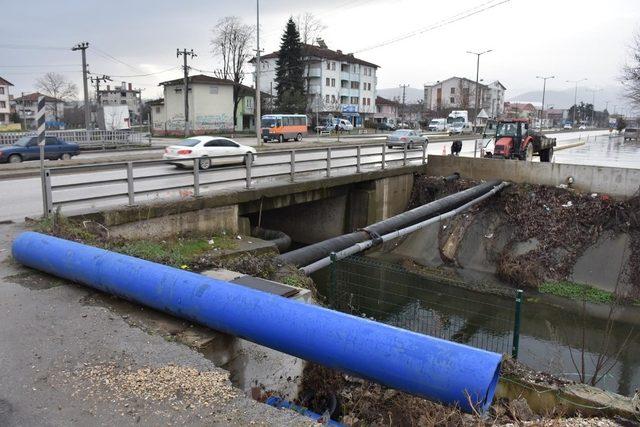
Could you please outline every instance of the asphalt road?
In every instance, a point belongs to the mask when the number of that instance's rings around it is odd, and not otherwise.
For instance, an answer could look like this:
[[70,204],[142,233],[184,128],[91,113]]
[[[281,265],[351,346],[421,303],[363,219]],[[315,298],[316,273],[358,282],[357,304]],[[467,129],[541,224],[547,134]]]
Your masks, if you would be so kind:
[[[189,188],[166,191],[162,188],[189,185],[193,184],[193,171],[163,164],[153,164],[134,168],[135,192],[147,192],[136,196],[136,203],[169,198],[191,197],[192,192]],[[8,192],[5,190],[3,207],[0,211],[0,220],[20,221],[26,217],[36,217],[42,213],[41,183],[39,178],[5,180]],[[260,153],[252,168],[252,185],[272,184],[278,180],[289,181],[290,159],[289,154]],[[246,174],[244,168],[232,167],[216,167],[200,174],[201,193],[244,189]],[[54,191],[54,201],[70,201],[75,199],[127,193],[127,182],[116,182]],[[311,179],[326,175],[327,151],[322,149],[313,152],[296,151],[296,179]],[[52,185],[61,185],[126,179],[126,172],[123,168],[118,170],[92,170],[52,176]],[[333,146],[331,165],[333,175],[355,173],[356,150]],[[65,204],[60,211],[64,214],[78,213],[126,203],[128,199],[124,195],[118,198],[81,203]],[[362,170],[379,169],[381,162],[381,146],[371,146],[362,148]],[[605,132],[601,131],[582,132],[557,134],[559,145],[573,143]],[[391,167],[403,164],[403,150],[388,150],[386,158],[387,166]],[[449,151],[450,141],[429,143],[428,154],[443,154]],[[573,163],[573,148],[556,154],[556,162]],[[473,157],[475,140],[463,141],[462,156]],[[420,162],[422,151],[418,149],[409,154],[409,162]],[[359,140],[349,139],[348,144],[355,144]]]

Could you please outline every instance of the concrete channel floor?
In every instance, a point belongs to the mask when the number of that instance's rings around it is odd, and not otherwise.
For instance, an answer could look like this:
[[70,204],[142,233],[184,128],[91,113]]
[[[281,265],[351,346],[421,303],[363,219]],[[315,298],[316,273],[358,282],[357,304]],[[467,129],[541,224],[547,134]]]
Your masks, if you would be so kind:
[[201,373],[211,372],[226,376],[227,372],[217,367],[200,353],[182,344],[176,343],[132,325],[123,317],[102,305],[87,303],[94,291],[24,268],[11,260],[10,251],[11,242],[25,227],[17,224],[1,224],[0,229],[0,426],[113,425],[161,425],[176,424],[201,425],[311,425],[310,420],[291,411],[278,410],[250,399],[224,381],[219,394],[206,404],[197,402],[156,400],[131,393],[123,393],[105,378],[96,379],[86,374],[96,367],[113,364],[117,370],[132,372],[145,368],[163,368],[171,365],[194,368]]

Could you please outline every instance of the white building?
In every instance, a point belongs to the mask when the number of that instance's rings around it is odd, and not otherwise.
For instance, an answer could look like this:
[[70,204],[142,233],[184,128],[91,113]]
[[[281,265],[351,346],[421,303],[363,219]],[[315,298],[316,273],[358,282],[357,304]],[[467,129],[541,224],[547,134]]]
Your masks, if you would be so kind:
[[26,129],[36,129],[37,106],[39,97],[44,95],[45,103],[45,121],[48,127],[58,127],[63,126],[64,108],[64,101],[38,92],[34,92],[13,99],[14,108],[19,117],[21,122],[26,123]]
[[[242,96],[237,109],[237,123],[234,130],[233,109],[233,81],[202,75],[189,76],[189,125],[192,134],[200,135],[205,134],[250,130],[254,130],[254,97],[255,89],[243,85],[241,91]],[[152,127],[154,135],[184,135],[184,105],[183,88],[184,80],[182,78],[160,83],[164,88],[164,99],[150,102]]]
[[131,83],[122,82],[120,86],[111,87],[110,85],[106,85],[106,90],[100,90],[98,94],[99,103],[102,105],[127,105],[129,110],[131,122],[140,124],[144,118],[141,117],[141,90],[133,89]]
[[[476,85],[475,81],[466,78],[452,77],[429,86],[428,84],[424,86],[424,102],[425,110],[438,112],[445,110],[473,110],[475,107]],[[495,81],[487,85],[483,84],[478,84],[479,94],[479,110],[484,109],[490,117],[498,117],[504,110],[504,95],[506,88],[499,81]]]
[[[357,58],[352,54],[346,54],[339,50],[333,50],[312,45],[303,45],[303,51],[304,59],[307,65],[305,72],[307,80],[308,106],[308,112],[312,113],[319,112],[321,116],[340,116],[350,119],[354,125],[358,126],[362,125],[364,120],[372,120],[376,110],[377,65]],[[280,53],[276,51],[261,57],[261,77],[260,84],[262,92],[271,93],[275,98],[276,92],[275,78],[276,74],[276,62]]]
[[0,77],[0,124],[6,125],[10,123],[10,116],[11,110],[9,88],[14,85],[6,80]]

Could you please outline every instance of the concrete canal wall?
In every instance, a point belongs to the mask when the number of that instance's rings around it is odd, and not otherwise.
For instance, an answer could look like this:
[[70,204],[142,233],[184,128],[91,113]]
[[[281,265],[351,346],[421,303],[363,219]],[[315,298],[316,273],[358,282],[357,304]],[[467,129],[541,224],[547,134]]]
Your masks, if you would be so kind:
[[568,184],[569,178],[573,178],[572,188],[582,192],[607,194],[614,198],[625,199],[634,196],[640,187],[640,169],[636,169],[537,162],[528,162],[513,160],[483,159],[448,156],[428,155],[428,175],[441,175],[445,176],[458,171],[463,177],[486,180],[493,179],[500,179],[518,183],[525,183],[552,186]]

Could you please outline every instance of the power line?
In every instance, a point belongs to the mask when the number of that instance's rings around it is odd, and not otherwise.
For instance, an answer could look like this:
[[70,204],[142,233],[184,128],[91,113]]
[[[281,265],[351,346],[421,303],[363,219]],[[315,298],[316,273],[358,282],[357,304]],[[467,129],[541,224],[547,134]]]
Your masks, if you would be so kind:
[[511,1],[512,0],[502,0],[495,4],[495,0],[491,0],[475,7],[471,8],[431,25],[414,31],[365,48],[357,50],[353,53],[359,53],[396,43],[407,39],[454,23],[465,19],[491,9]]
[[181,68],[179,67],[174,67],[176,66],[160,71],[150,73],[133,75],[116,75],[110,74],[111,77],[124,78],[145,77],[165,73],[173,70],[177,70]]
[[114,61],[124,65],[134,70],[135,71],[140,73],[144,73],[145,72],[136,67],[121,60],[117,58],[105,51],[100,49],[93,46],[93,50],[95,50],[98,55]]

